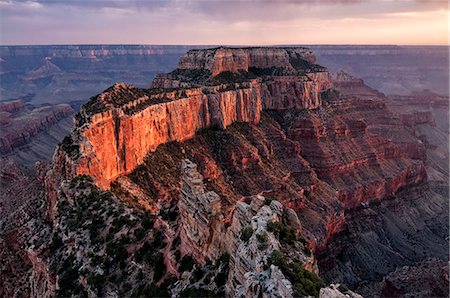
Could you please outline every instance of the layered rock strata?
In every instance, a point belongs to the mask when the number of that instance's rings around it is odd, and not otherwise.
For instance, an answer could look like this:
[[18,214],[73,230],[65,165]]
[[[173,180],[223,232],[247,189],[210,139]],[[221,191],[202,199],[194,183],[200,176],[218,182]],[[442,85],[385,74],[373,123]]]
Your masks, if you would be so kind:
[[23,101],[19,100],[1,103],[0,106],[0,154],[4,155],[12,152],[18,148],[29,143],[39,133],[47,130],[61,120],[66,118],[74,112],[70,106],[66,104],[61,104],[53,106],[47,106],[26,110]]
[[[236,204],[229,227],[225,228],[223,212],[219,196],[213,191],[206,191],[203,182],[203,177],[197,170],[197,165],[189,160],[183,160],[182,165],[182,188],[178,206],[180,214],[181,228],[181,251],[183,255],[188,254],[194,257],[199,263],[204,265],[206,260],[213,261],[225,252],[230,256],[230,268],[227,280],[226,289],[227,297],[251,297],[267,295],[273,297],[293,297],[294,293],[291,282],[287,279],[278,267],[270,263],[271,254],[276,250],[286,249],[268,227],[270,223],[281,223],[284,217],[293,210],[284,207],[281,203],[275,200],[267,205],[264,197],[259,195],[245,199],[247,202],[241,201]],[[302,244],[296,242],[295,259],[301,259],[303,264],[308,264],[313,257],[305,255],[302,251]],[[247,239],[242,236],[245,229],[251,232]],[[293,212],[295,218],[298,223],[298,218]]]
[[181,252],[183,254],[189,253],[190,255],[194,255],[195,259],[202,264],[207,260],[214,260],[224,251],[223,242],[224,229],[220,198],[214,191],[205,191],[205,187],[203,183],[203,177],[197,172],[197,165],[188,160],[184,160],[182,164],[182,180],[181,195],[178,204],[182,226],[181,227],[180,237],[183,244]]
[[286,48],[272,48],[268,47],[256,48],[227,48],[222,47],[218,48],[205,50],[192,50],[180,59],[179,69],[185,69],[190,70],[201,69],[208,70],[214,76],[226,71],[235,73],[241,71],[248,72],[250,68],[269,69],[273,67],[280,67],[288,69],[295,73],[295,67],[294,62],[316,64],[316,58],[314,54],[310,49],[298,47]]
[[[163,227],[168,248],[181,242],[177,255],[165,248],[162,259],[170,272],[187,283],[196,272],[177,265],[176,260],[192,256],[199,266],[209,267],[224,252],[229,253],[229,270],[226,282],[227,294],[249,296],[267,293],[290,297],[289,285],[268,260],[277,249],[292,262],[278,268],[284,272],[308,270],[318,272],[313,253],[325,251],[333,236],[345,228],[348,210],[369,206],[372,202],[394,197],[400,190],[426,181],[427,175],[424,165],[426,153],[424,144],[404,126],[399,116],[390,113],[380,95],[368,91],[363,82],[358,82],[359,92],[350,84],[343,84],[338,92],[329,89],[332,85],[327,71],[305,59],[290,60],[291,66],[283,65],[260,69],[245,62],[233,67],[235,57],[225,58],[228,51],[220,48],[211,51],[222,62],[204,68],[204,62],[180,63],[180,68],[155,80],[151,89],[141,89],[118,83],[91,100],[76,117],[76,126],[72,134],[60,146],[55,155],[51,185],[58,189],[61,180],[69,180],[78,174],[86,174],[95,178],[97,185],[106,189],[117,176],[127,174],[127,178],[115,179],[112,191],[123,191],[122,196],[128,197],[126,190],[143,190],[133,193],[143,201],[136,204],[158,206],[162,217],[170,223],[158,219],[157,229]],[[269,230],[269,223],[287,233],[287,240]],[[179,222],[172,208],[178,202]],[[59,200],[57,191],[53,197],[50,206]],[[172,240],[179,231],[180,241]],[[215,69],[225,70],[213,76]],[[269,292],[275,287],[282,292]]]
[[[155,150],[159,145],[173,141],[184,141],[191,138],[200,130],[213,127],[225,128],[235,122],[259,123],[261,109],[313,109],[320,106],[323,92],[332,87],[329,75],[324,68],[313,64],[315,60],[311,52],[302,48],[232,49],[217,48],[212,50],[190,51],[180,62],[179,69],[162,78],[156,79],[151,89],[141,89],[123,84],[116,84],[86,104],[76,118],[76,126],[71,137],[65,140],[59,150],[65,152],[56,155],[65,157],[66,168],[71,175],[86,174],[93,176],[101,187],[107,188],[112,180],[123,174],[129,173],[142,163],[147,153]],[[183,86],[177,89],[160,89],[168,86]],[[272,76],[273,68],[278,75]],[[197,72],[203,73],[199,79]],[[227,79],[231,72],[232,79]]]

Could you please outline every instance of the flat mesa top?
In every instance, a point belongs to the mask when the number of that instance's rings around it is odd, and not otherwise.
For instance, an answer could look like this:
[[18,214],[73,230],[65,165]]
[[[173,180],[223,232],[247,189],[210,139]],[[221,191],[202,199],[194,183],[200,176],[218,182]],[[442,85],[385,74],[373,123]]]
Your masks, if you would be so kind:
[[[240,88],[239,85],[261,77],[267,78],[281,76],[301,76],[309,73],[326,71],[326,69],[316,64],[316,58],[312,50],[304,47],[294,47],[219,47],[207,49],[192,49],[182,56],[177,69],[167,74],[157,77],[154,82],[158,80],[163,80],[170,83],[170,89],[165,85],[158,86],[154,84],[150,89],[139,88],[122,83],[117,83],[103,92],[91,98],[91,100],[83,106],[86,115],[92,115],[96,113],[103,112],[111,108],[120,108],[131,102],[147,98],[144,103],[139,104],[132,108],[126,107],[127,112],[133,112],[146,106],[173,100],[185,96],[183,90],[216,86],[227,85],[231,88]],[[180,92],[174,96],[165,96],[171,92]]]

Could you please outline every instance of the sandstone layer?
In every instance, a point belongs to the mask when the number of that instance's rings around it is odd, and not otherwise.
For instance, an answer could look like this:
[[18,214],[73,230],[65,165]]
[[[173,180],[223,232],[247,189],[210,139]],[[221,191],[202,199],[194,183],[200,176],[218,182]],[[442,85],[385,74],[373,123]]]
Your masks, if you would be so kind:
[[[311,63],[314,59],[311,53],[303,49],[296,50],[275,48],[238,50],[220,48],[201,52],[191,51],[181,60],[179,69],[166,78],[169,82],[183,80],[187,81],[182,88],[161,90],[167,83],[159,81],[150,89],[141,89],[123,84],[117,84],[92,99],[82,109],[76,118],[76,126],[71,137],[66,139],[60,150],[65,150],[70,174],[87,174],[93,176],[101,187],[109,187],[109,183],[120,175],[129,173],[142,163],[147,153],[155,150],[159,145],[173,141],[185,141],[203,129],[216,127],[223,129],[235,122],[245,122],[256,124],[260,121],[261,109],[313,109],[320,106],[323,93],[332,86],[329,75],[324,69]],[[201,68],[205,62],[197,63],[193,57],[202,56],[204,61],[208,56],[208,63],[217,63],[223,66],[222,52],[240,55],[244,52],[252,62],[244,67],[239,66],[235,69],[227,66],[216,76],[207,68]],[[284,71],[278,76],[266,79],[247,73],[241,74],[251,67],[263,71],[275,65]],[[205,78],[195,80],[188,74],[179,75],[179,72],[194,69],[209,72]],[[218,76],[233,71],[239,77],[224,84],[217,81]],[[190,59],[194,59],[192,63],[184,62]],[[232,58],[229,65],[235,65]],[[209,55],[211,51],[216,55]]]
[[[244,296],[267,295],[290,297],[298,294],[319,296],[321,288],[323,295],[342,295],[345,287],[328,287],[316,274],[318,270],[316,256],[333,255],[327,251],[335,245],[334,239],[352,227],[352,214],[397,198],[402,191],[427,186],[427,146],[401,118],[387,109],[385,97],[365,85],[363,81],[344,75],[336,78],[336,90],[328,72],[300,49],[217,49],[189,52],[176,71],[157,77],[150,89],[142,89],[123,84],[116,84],[87,103],[76,117],[74,130],[57,149],[52,170],[48,172],[45,184],[55,246],[40,254],[46,257],[44,263],[59,268],[57,294],[127,295],[165,296],[169,290],[173,296],[206,296],[211,295]],[[335,276],[341,283],[343,278],[332,270],[343,268],[332,263],[323,276]],[[379,278],[392,272],[399,263],[392,261],[393,266],[380,268]],[[376,253],[372,258],[363,258],[370,263],[383,258]],[[354,273],[355,280],[366,271],[363,263],[361,272]],[[426,208],[427,214],[437,213],[433,208]],[[128,282],[116,284],[117,277]]]
[[0,104],[0,125],[1,129],[0,134],[0,154],[4,155],[11,153],[24,145],[30,143],[37,134],[47,130],[62,120],[70,116],[73,112],[72,108],[66,104],[61,104],[53,106],[46,106],[28,109],[22,100],[13,100],[11,101],[7,101]]

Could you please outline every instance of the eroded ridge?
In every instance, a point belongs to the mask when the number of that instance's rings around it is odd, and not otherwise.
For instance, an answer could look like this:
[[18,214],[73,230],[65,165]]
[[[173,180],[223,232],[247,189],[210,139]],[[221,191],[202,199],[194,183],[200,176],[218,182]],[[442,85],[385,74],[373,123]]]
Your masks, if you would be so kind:
[[316,64],[316,59],[312,51],[304,48],[218,48],[205,50],[191,50],[182,58],[176,70],[168,74],[157,76],[149,89],[142,89],[120,83],[116,84],[90,100],[75,117],[75,126],[70,137],[66,138],[57,151],[56,155],[61,171],[70,177],[79,174],[86,174],[94,177],[101,188],[108,188],[112,180],[135,169],[149,152],[153,152],[159,145],[173,141],[184,141],[193,137],[198,131],[214,127],[223,129],[235,122],[259,123],[262,109],[283,110],[293,108],[298,110],[318,108],[321,104],[323,96],[332,86],[331,78],[326,69]]

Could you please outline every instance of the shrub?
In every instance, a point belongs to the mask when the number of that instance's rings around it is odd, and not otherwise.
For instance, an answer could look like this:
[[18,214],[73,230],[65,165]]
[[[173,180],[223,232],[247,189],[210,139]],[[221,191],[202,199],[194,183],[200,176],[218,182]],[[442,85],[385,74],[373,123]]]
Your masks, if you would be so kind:
[[153,247],[158,249],[161,248],[165,247],[166,245],[165,239],[161,231],[162,230],[159,230],[155,231],[153,239],[152,244]]
[[182,258],[181,263],[179,268],[180,272],[188,271],[192,270],[193,266],[195,265],[195,261],[194,260],[191,256],[187,255]]
[[198,281],[204,276],[205,272],[200,268],[196,268],[193,273],[193,275],[192,275],[195,282]]
[[267,224],[267,229],[269,232],[273,232],[280,240],[292,245],[297,239],[295,232],[295,230],[281,222],[277,222],[269,221]]
[[298,295],[309,295],[313,296],[318,297],[320,289],[325,286],[324,282],[315,274],[304,269],[300,262],[289,262],[281,252],[275,250],[272,254],[270,258],[270,262],[275,265],[278,266],[285,276],[290,280],[293,285],[294,289]]
[[240,239],[245,242],[246,242],[250,239],[253,234],[253,229],[250,226],[243,228],[241,231]]
[[142,219],[142,227],[147,230],[152,229],[154,225],[154,216],[152,214],[146,213],[145,213]]
[[339,291],[343,293],[345,293],[349,291],[348,287],[345,285],[347,284],[341,283],[338,288]]
[[274,199],[269,198],[265,198],[264,201],[264,205],[265,205],[269,206]]
[[137,293],[132,295],[134,298],[134,296],[139,297],[170,297],[170,295],[167,288],[161,287],[156,286],[155,284],[151,284],[150,286],[142,286],[137,292]]
[[154,259],[154,281],[158,281],[163,277],[166,272],[166,267],[164,261],[164,257],[162,253],[158,253],[153,257]]
[[266,249],[268,245],[267,243],[268,239],[267,233],[263,232],[265,233],[257,234],[256,237],[259,243],[258,248],[262,250]]
[[184,290],[180,293],[180,297],[196,297],[194,298],[201,297],[209,298],[218,297],[224,297],[224,295],[220,294],[221,293],[217,294],[214,292],[206,289],[198,288],[189,288]]
[[227,269],[225,272],[219,272],[215,278],[214,280],[217,286],[219,287],[225,285],[226,281],[227,281],[228,271]]
[[220,264],[221,263],[228,264],[230,259],[230,255],[229,254],[225,252],[226,253],[221,254],[218,260]]
[[303,249],[304,253],[308,256],[312,256],[310,255],[312,254],[310,249],[309,248],[305,246]]
[[177,249],[174,253],[175,259],[177,262],[180,260],[181,256],[181,252],[178,250]]
[[143,228],[139,228],[134,231],[134,236],[137,241],[139,241],[143,239],[145,237],[146,233],[144,229]]

